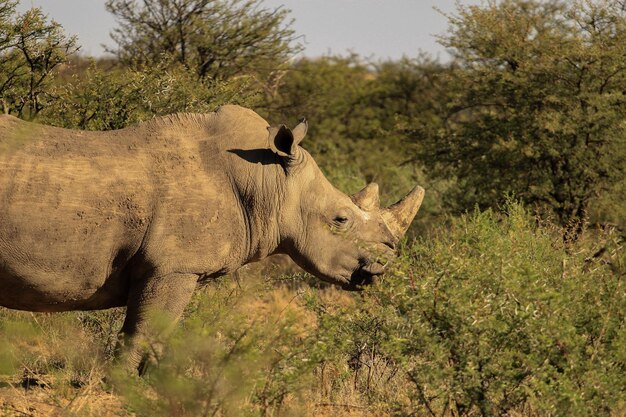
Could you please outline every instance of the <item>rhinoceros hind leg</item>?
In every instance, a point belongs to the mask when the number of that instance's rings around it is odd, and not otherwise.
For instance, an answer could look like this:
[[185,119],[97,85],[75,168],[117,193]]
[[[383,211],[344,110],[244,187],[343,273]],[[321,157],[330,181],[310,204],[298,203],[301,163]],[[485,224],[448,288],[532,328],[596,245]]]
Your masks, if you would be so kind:
[[129,371],[136,370],[142,375],[149,357],[153,354],[155,349],[147,349],[146,341],[164,338],[174,327],[190,300],[197,283],[198,276],[194,274],[173,274],[151,277],[131,286],[128,301],[126,317],[120,333],[116,350],[116,361],[121,362]]

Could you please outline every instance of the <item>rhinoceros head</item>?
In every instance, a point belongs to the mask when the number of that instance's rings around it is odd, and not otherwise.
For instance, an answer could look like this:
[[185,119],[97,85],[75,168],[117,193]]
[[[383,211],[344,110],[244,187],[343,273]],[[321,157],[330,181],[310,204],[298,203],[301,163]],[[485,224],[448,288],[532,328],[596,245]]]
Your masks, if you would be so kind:
[[353,289],[371,282],[375,276],[382,274],[387,263],[393,256],[393,251],[397,243],[405,233],[420,207],[424,194],[424,188],[417,186],[404,198],[387,208],[380,208],[378,184],[372,183],[351,197],[336,189],[325,177],[309,153],[298,145],[306,134],[307,124],[304,120],[292,130],[284,126],[270,129],[270,144],[273,151],[282,157],[286,181],[283,206],[280,213],[279,225],[281,238],[281,251],[288,254],[301,267],[324,281],[340,285],[343,289]]

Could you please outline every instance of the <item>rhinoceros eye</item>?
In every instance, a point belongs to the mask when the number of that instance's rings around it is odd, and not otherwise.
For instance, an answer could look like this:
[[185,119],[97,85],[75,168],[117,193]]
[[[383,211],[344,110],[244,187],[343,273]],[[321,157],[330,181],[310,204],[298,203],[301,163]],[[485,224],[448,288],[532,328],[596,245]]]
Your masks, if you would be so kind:
[[349,226],[351,222],[351,218],[349,213],[347,211],[345,212],[343,211],[339,213],[333,218],[333,222],[336,227],[341,228],[345,228]]
[[346,217],[342,216],[338,216],[333,220],[338,224],[344,224],[348,223],[349,219]]

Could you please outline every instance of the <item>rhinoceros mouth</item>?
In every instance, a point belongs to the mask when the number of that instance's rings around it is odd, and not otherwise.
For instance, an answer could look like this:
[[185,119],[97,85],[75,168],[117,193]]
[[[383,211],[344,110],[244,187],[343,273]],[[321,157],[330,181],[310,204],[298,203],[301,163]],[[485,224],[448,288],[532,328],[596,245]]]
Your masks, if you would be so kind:
[[374,283],[377,276],[382,275],[384,271],[385,266],[377,262],[373,262],[375,263],[370,263],[359,268],[353,272],[348,283],[347,283],[342,287],[346,290],[353,291],[358,291],[362,290],[365,286],[370,285]]

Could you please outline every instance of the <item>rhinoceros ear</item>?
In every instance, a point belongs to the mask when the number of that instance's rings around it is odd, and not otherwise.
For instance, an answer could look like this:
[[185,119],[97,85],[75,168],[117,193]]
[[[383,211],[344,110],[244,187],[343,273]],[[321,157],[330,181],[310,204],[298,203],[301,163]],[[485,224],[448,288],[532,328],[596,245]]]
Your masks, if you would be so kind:
[[307,124],[305,119],[302,119],[301,121],[292,131],[284,125],[280,125],[279,127],[269,127],[269,141],[271,149],[278,154],[285,157],[290,156],[292,157],[296,155],[299,143],[301,142],[305,135],[307,130]]

